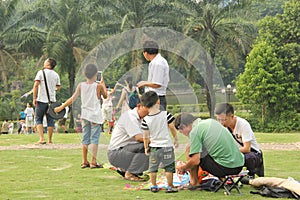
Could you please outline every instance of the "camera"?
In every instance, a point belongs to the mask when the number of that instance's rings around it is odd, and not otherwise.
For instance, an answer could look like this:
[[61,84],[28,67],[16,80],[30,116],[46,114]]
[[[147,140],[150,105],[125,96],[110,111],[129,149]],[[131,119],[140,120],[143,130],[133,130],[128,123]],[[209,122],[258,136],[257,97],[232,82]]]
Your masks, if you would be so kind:
[[102,71],[98,71],[97,75],[97,79],[96,82],[100,82],[101,80],[102,75]]

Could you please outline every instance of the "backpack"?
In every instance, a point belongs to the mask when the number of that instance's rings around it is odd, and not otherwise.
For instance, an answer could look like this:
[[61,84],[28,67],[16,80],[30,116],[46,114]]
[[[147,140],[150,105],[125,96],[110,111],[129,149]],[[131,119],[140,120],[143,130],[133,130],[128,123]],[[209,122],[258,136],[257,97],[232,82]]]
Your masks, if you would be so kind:
[[299,197],[295,194],[293,193],[289,190],[284,188],[278,187],[270,187],[264,186],[257,191],[252,191],[249,193],[254,194],[258,194],[265,197],[282,198],[291,198],[298,199]]
[[134,109],[136,107],[140,100],[139,101],[139,96],[137,90],[133,90],[135,91],[129,93],[128,98],[128,104],[130,108],[130,109]]

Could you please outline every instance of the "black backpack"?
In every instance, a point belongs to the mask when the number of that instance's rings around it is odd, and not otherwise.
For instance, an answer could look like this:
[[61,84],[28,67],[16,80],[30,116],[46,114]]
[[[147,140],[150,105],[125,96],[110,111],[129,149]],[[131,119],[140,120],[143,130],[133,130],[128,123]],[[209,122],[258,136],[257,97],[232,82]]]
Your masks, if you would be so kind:
[[300,197],[296,194],[287,189],[279,187],[271,187],[263,186],[257,191],[252,191],[249,193],[254,194],[258,194],[265,197],[282,198],[289,198],[300,199]]

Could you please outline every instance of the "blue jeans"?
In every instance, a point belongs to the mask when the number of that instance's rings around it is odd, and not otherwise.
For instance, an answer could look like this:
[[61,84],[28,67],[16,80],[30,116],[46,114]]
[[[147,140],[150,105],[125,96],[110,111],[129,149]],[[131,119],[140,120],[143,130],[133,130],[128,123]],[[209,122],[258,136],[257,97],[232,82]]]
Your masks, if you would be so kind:
[[99,143],[101,128],[100,124],[93,123],[87,120],[83,119],[82,120],[82,144],[86,145],[93,144],[97,144]]

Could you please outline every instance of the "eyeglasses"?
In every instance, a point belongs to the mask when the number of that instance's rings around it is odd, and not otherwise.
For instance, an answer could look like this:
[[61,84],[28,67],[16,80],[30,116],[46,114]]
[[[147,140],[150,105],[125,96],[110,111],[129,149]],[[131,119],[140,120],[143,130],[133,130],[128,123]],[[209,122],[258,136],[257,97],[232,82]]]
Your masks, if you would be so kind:
[[176,127],[175,128],[178,130],[182,130],[184,128],[182,124],[178,124],[174,126]]

